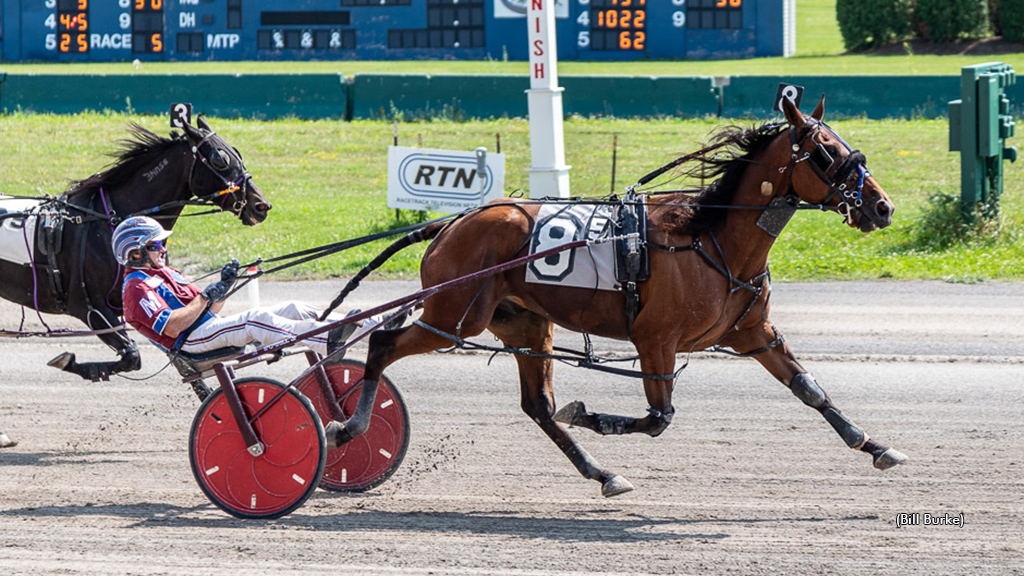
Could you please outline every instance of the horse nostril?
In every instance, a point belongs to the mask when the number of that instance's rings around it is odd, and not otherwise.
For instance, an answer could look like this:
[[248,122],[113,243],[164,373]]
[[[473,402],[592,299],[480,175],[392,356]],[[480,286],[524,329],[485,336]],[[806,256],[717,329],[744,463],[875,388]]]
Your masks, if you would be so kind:
[[269,202],[255,202],[255,208],[260,212],[266,212],[270,210],[272,206]]
[[876,205],[876,210],[879,216],[886,217],[890,215],[892,211],[892,207],[888,202],[884,200],[880,200]]

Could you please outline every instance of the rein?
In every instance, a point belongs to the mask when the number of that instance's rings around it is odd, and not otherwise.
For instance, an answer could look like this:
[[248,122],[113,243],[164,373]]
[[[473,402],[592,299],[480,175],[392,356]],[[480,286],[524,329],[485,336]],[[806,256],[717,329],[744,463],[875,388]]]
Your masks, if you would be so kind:
[[[258,258],[252,262],[239,267],[247,270],[265,263],[270,263],[293,260],[266,270],[258,269],[254,274],[239,275],[240,283],[233,287],[228,293],[226,297],[230,297],[251,281],[264,275],[277,272],[310,261],[321,258],[391,236],[413,232],[424,228],[434,223],[452,221],[467,213],[463,212],[456,214],[451,214],[420,223],[337,242],[302,250],[266,259]],[[195,279],[198,281],[218,273],[218,269]]]
[[550,354],[519,347],[515,347],[506,345],[501,347],[483,344],[467,340],[458,335],[447,333],[416,319],[413,324],[453,342],[453,348],[438,351],[446,354],[456,349],[477,350],[492,352],[492,358],[500,353],[509,353],[514,355],[548,359],[554,360],[578,367],[611,373],[622,376],[662,380],[674,380],[678,373],[656,374],[648,374],[640,371],[617,368],[603,365],[609,362],[625,362],[636,361],[639,357],[619,358],[608,358],[594,355],[589,346],[587,350],[583,352],[560,347],[552,348],[562,354]]

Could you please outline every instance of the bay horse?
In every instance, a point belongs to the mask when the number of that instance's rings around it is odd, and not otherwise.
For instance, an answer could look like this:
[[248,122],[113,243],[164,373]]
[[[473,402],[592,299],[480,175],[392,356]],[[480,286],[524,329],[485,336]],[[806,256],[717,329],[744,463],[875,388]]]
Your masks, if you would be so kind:
[[[181,133],[174,132],[166,139],[134,123],[130,127],[130,138],[123,141],[113,163],[99,173],[73,183],[67,191],[19,214],[5,214],[0,201],[0,218],[19,218],[22,228],[28,215],[37,215],[38,248],[30,265],[0,259],[0,298],[46,313],[71,315],[85,323],[92,331],[120,327],[122,271],[111,250],[111,235],[116,224],[131,215],[146,215],[157,219],[170,231],[187,204],[212,205],[221,211],[230,211],[249,227],[264,221],[271,207],[250,176],[238,151],[215,133],[201,115],[194,127],[185,121]],[[122,330],[98,334],[99,338],[118,353],[119,360],[111,362],[78,362],[72,352],[65,352],[50,361],[50,365],[93,381],[107,380],[111,374],[141,369],[141,358],[133,340]]]
[[[345,423],[331,422],[327,427],[328,447],[343,444],[365,431],[377,384],[383,370],[398,359],[451,346],[455,337],[470,337],[489,330],[508,346],[523,351],[516,354],[520,379],[521,406],[586,478],[601,481],[603,497],[614,496],[634,489],[630,481],[598,464],[571,435],[565,424],[586,428],[602,434],[644,433],[656,437],[672,422],[676,354],[722,346],[754,358],[807,405],[819,411],[848,447],[873,455],[874,467],[885,470],[904,461],[907,456],[873,439],[841,412],[797,359],[769,318],[768,254],[782,226],[766,226],[762,219],[779,200],[801,201],[841,213],[849,226],[867,233],[891,224],[894,203],[865,168],[866,160],[823,123],[824,96],[808,118],[789,99],[783,99],[786,122],[747,129],[727,127],[716,134],[716,153],[696,156],[698,167],[689,174],[718,178],[695,199],[680,193],[649,197],[648,208],[649,279],[639,284],[640,311],[630,323],[624,293],[526,282],[524,267],[461,284],[424,300],[421,318],[407,328],[375,331],[370,338],[359,408]],[[556,411],[552,373],[553,325],[576,331],[633,342],[639,356],[649,413],[640,418],[588,412],[581,402],[573,402]],[[432,239],[421,262],[421,280],[425,289],[525,255],[540,211],[540,203],[502,199],[445,224],[434,225],[394,243],[384,254],[421,239]]]

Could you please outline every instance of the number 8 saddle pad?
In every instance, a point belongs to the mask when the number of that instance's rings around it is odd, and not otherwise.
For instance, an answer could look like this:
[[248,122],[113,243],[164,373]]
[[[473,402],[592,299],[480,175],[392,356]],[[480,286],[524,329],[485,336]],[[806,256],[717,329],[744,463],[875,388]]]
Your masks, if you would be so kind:
[[[616,277],[615,243],[607,242],[565,251],[527,263],[526,282],[605,290],[620,290],[620,285]],[[614,234],[613,206],[601,204],[544,204],[540,209],[531,239],[530,255],[580,239],[593,239]]]

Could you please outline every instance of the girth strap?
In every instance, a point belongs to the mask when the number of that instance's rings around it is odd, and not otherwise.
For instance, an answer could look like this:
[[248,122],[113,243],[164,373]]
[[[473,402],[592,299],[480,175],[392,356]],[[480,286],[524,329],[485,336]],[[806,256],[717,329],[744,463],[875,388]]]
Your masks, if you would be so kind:
[[616,242],[616,264],[617,280],[620,284],[626,300],[627,328],[628,333],[632,333],[633,325],[641,307],[638,287],[638,283],[647,280],[649,276],[649,267],[646,246],[647,227],[646,206],[633,191],[629,190],[626,195],[614,210],[614,224],[624,239]]
[[47,264],[40,264],[46,273],[49,285],[59,312],[63,314],[68,313],[68,296],[63,287],[63,278],[57,263],[57,258],[62,246],[63,221],[67,213],[63,208],[58,212],[46,212],[38,214],[39,222],[36,233],[36,243],[40,254],[45,256]]

